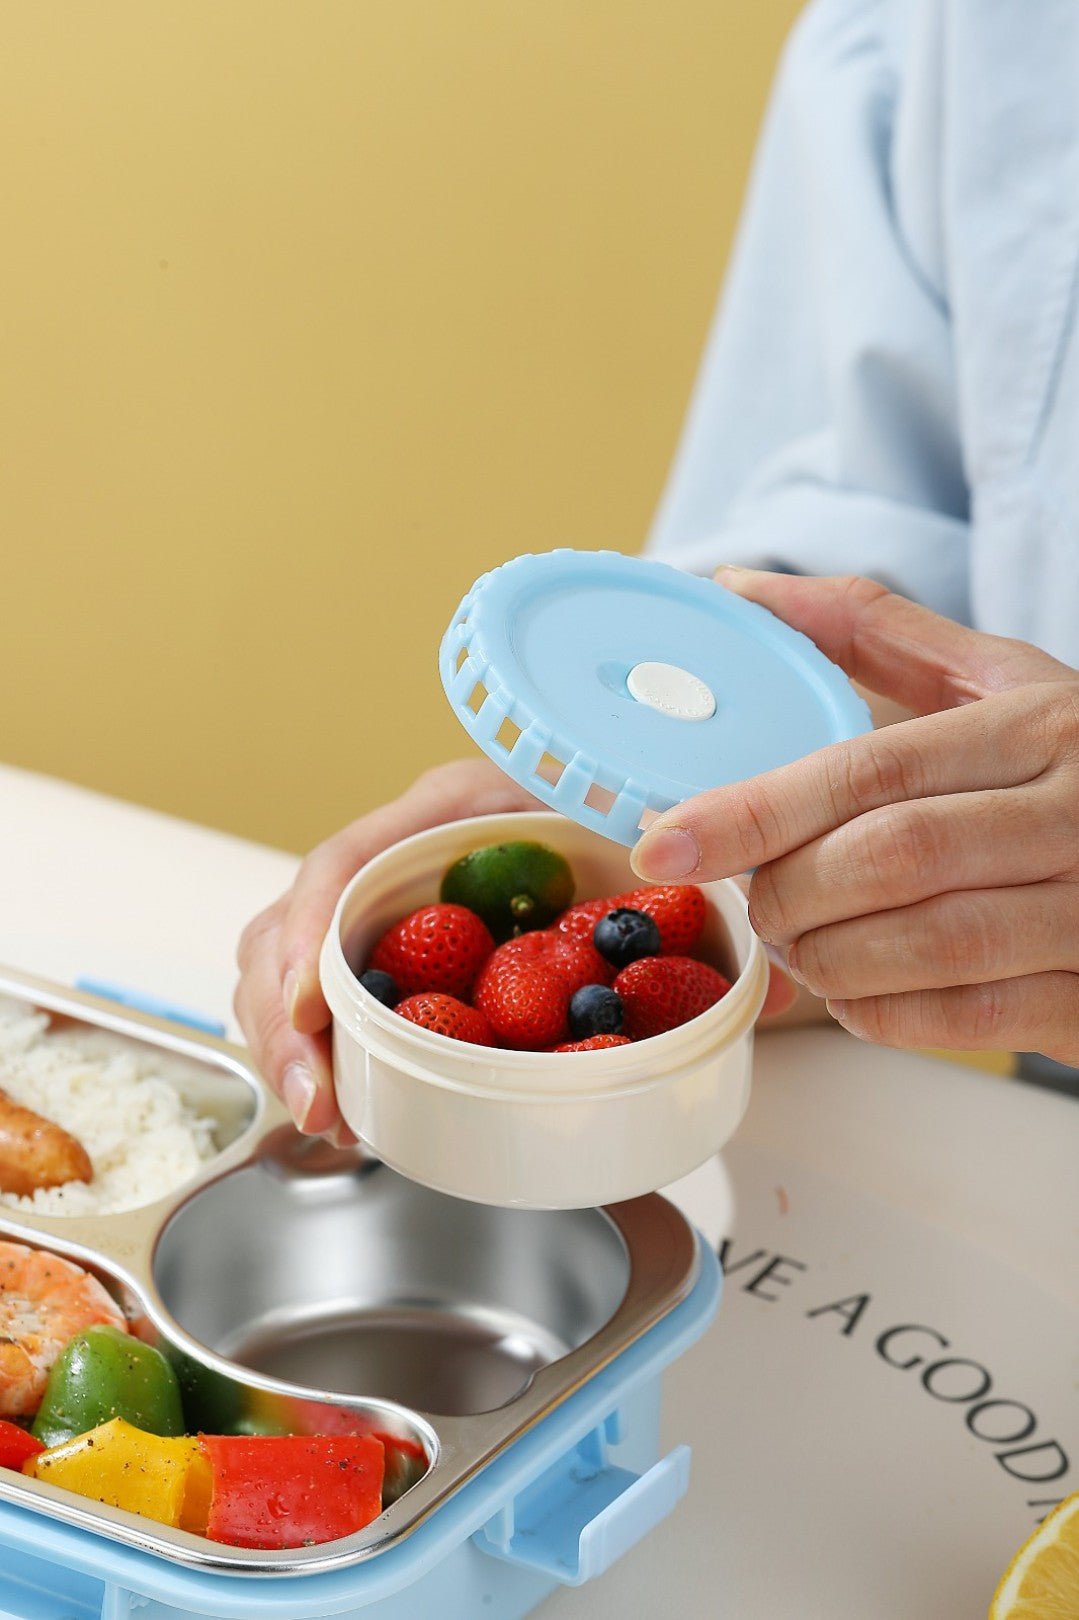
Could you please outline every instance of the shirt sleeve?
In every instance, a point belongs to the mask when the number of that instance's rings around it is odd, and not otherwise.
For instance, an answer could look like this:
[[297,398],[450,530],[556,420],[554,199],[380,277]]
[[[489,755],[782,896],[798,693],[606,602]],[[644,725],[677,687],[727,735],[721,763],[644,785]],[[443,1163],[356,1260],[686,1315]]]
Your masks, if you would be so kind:
[[865,573],[957,620],[1034,644],[1079,668],[1079,7],[1074,0],[1039,0],[1035,10],[1008,0],[811,0],[788,42],[767,113],[727,280],[671,473],[647,546],[654,555],[701,573],[724,561],[811,573]]
[[[917,224],[925,251],[916,256],[895,203],[900,50],[909,64],[933,49],[933,38],[896,40],[882,0],[817,0],[802,15],[784,52],[763,127],[729,271],[671,472],[647,545],[649,553],[699,573],[726,562],[823,574],[854,572],[871,575],[955,618],[968,620],[969,494],[960,439],[950,323],[941,262],[932,262],[941,237],[937,199],[930,186]],[[925,179],[940,118],[939,83],[927,72],[917,127],[923,151],[901,157]]]

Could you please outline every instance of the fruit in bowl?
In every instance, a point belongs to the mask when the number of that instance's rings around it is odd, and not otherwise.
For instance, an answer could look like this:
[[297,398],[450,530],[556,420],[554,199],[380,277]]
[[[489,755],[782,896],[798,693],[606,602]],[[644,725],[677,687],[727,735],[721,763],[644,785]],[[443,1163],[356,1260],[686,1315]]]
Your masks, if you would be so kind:
[[360,984],[381,1003],[417,1025],[456,1040],[520,1051],[591,1051],[648,1039],[684,1024],[717,1003],[731,987],[725,975],[697,953],[708,914],[704,892],[694,884],[644,886],[574,904],[575,880],[568,860],[543,842],[522,839],[480,846],[454,861],[442,876],[439,900],[409,911],[384,930],[357,974]]

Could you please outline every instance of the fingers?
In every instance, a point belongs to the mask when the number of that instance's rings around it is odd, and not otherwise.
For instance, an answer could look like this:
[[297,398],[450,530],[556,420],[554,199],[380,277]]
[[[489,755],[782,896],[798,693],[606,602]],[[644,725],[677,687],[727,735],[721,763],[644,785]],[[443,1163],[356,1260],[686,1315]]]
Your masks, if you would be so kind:
[[727,589],[766,608],[805,634],[854,680],[922,715],[1033,681],[1053,680],[1071,672],[1057,661],[1026,644],[973,631],[889,591],[876,582],[857,577],[815,578],[732,568],[720,568],[715,579]]
[[875,1044],[906,1049],[944,1048],[972,1051],[1038,1051],[1059,1062],[1079,1067],[1079,973],[1054,972],[1007,980],[828,1003],[829,1010],[849,1033]]
[[702,793],[654,819],[631,853],[632,868],[643,879],[659,882],[717,879],[762,866],[870,811],[884,806],[948,794],[1017,786],[1033,779],[1051,763],[1052,747],[1047,727],[1026,725],[1031,687],[933,715],[912,719],[824,749],[752,779]]
[[289,1021],[283,999],[276,944],[277,934],[284,907],[283,900],[253,921],[245,931],[241,952],[243,970],[234,997],[234,1010],[246,1037],[255,1066],[278,1097],[284,1102],[299,1129],[309,1134],[325,1135],[343,1145],[345,1127],[335,1099],[328,1034],[305,1035],[297,1032]]
[[749,889],[750,917],[760,938],[777,946],[789,946],[801,935],[840,920],[894,910],[951,891],[1009,887],[1064,876],[1075,867],[1079,848],[1079,817],[1067,815],[1058,795],[1038,782],[1007,792],[992,791],[952,795],[887,806],[859,815],[849,824],[757,869]]
[[[331,1016],[320,985],[319,956],[340,895],[352,877],[380,848],[382,812],[374,816],[375,828],[357,834],[351,827],[317,847],[303,861],[292,889],[284,898],[283,911],[273,942],[278,997],[291,1027],[310,1035],[328,1026]],[[242,937],[238,959],[242,968],[247,958]]]
[[829,1000],[854,1000],[877,995],[969,985],[1079,968],[1079,883],[1054,882],[1004,889],[956,892],[893,911],[833,924],[803,934],[788,952],[788,972],[812,992]]

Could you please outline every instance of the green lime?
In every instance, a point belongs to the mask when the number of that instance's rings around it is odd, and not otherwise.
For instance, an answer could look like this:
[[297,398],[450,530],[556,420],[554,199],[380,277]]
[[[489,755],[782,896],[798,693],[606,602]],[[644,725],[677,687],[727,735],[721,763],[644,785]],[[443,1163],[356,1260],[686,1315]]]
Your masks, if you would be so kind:
[[515,934],[545,927],[572,902],[575,881],[565,858],[547,846],[534,841],[518,840],[489,845],[469,852],[448,868],[442,881],[440,897],[443,902],[463,905],[480,916],[498,942]]

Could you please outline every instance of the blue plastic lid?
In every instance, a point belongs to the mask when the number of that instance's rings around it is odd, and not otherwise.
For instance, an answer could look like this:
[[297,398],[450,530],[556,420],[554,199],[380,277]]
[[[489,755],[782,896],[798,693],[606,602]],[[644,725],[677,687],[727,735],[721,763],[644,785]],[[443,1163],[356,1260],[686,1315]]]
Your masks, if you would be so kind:
[[517,558],[481,577],[463,600],[442,641],[439,672],[452,706],[474,741],[519,784],[558,811],[625,845],[635,844],[647,812],[661,812],[705,789],[740,781],[872,728],[871,715],[847,678],[810,640],[758,605],[663,563],[611,553],[562,550]]

